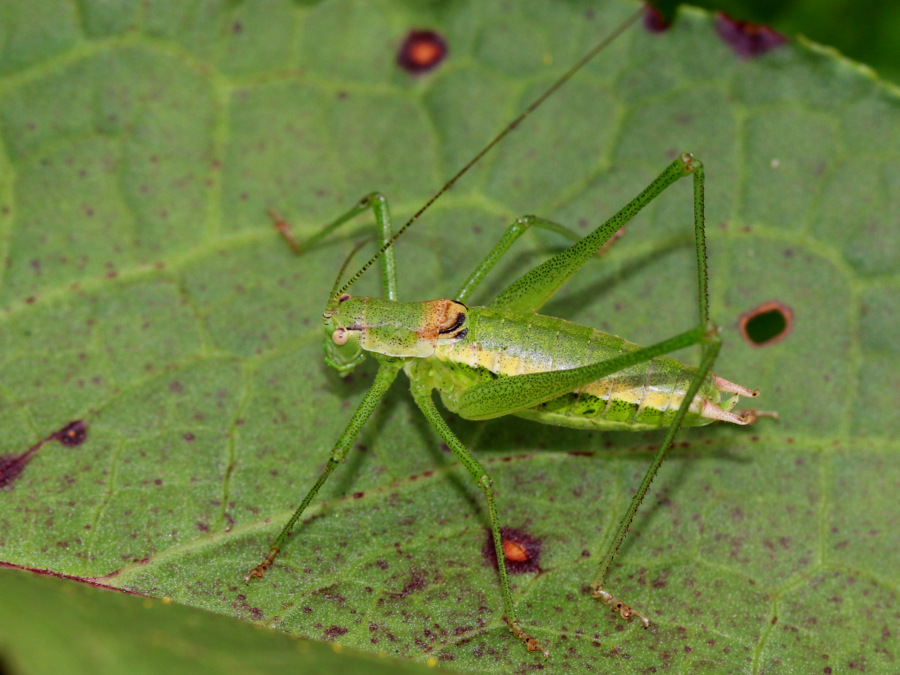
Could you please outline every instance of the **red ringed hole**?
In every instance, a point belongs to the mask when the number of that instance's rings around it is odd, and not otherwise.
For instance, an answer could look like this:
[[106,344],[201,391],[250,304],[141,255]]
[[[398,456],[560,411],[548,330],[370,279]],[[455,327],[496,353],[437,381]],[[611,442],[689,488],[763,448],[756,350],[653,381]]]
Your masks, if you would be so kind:
[[412,30],[407,35],[398,52],[397,59],[397,64],[409,73],[416,75],[431,71],[441,63],[447,56],[447,44],[441,35],[431,30]]
[[792,310],[785,305],[776,301],[768,301],[741,316],[739,320],[739,330],[746,341],[753,347],[764,347],[781,341],[792,331],[794,318]]

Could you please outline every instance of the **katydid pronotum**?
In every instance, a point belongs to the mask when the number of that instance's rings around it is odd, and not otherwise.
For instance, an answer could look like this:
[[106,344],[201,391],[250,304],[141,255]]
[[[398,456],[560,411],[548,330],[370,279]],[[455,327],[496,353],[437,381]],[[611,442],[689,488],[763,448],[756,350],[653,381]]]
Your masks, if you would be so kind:
[[[339,272],[324,310],[325,361],[344,376],[370,355],[379,363],[375,380],[332,449],[324,469],[260,563],[244,579],[263,578],[310,502],[337,466],[343,461],[360,431],[401,370],[408,376],[413,399],[435,432],[453,452],[485,496],[497,560],[506,621],[512,633],[531,650],[550,654],[519,622],[508,579],[499,516],[490,476],[450,429],[433,402],[432,390],[437,389],[446,408],[462,418],[479,421],[511,414],[551,425],[597,430],[641,430],[667,428],[666,436],[609,544],[591,585],[592,595],[627,619],[635,616],[648,628],[650,620],[606,588],[606,577],[639,506],[681,427],[702,425],[720,421],[743,425],[756,421],[756,411],[733,411],[740,397],[756,397],[758,392],[728,381],[710,372],[721,345],[718,329],[709,319],[704,209],[704,174],[702,164],[689,153],[682,154],[614,216],[583,238],[549,220],[529,215],[515,220],[452,298],[421,302],[400,302],[397,291],[393,243],[433,202],[567,80],[639,17],[637,13],[581,59],[467,164],[399,230],[393,234],[387,200],[378,192],[370,194],[302,245],[297,245],[285,223],[273,213],[277,227],[297,251],[307,249],[332,231],[371,209],[380,241],[379,251],[342,285],[349,258]],[[699,309],[696,327],[645,348],[615,336],[564,320],[538,314],[538,310],[639,211],[680,178],[692,176]],[[512,282],[486,307],[467,307],[470,296],[514,242],[531,227],[546,229],[575,240],[574,244]],[[348,290],[380,258],[385,299],[350,296]],[[687,366],[665,354],[696,344],[702,352],[698,367]]]

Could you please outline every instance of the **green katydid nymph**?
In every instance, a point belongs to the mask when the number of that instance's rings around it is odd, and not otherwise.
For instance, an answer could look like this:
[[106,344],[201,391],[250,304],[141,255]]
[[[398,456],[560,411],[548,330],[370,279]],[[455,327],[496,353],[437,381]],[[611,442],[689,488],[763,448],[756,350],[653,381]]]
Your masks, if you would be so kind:
[[[521,623],[510,589],[501,534],[501,523],[489,474],[449,428],[435,404],[432,391],[437,390],[445,407],[461,418],[479,421],[511,414],[546,424],[593,430],[634,430],[667,429],[667,435],[622,518],[591,583],[592,596],[617,610],[623,618],[635,617],[649,627],[648,618],[606,587],[606,577],[639,506],[681,427],[723,422],[744,425],[756,421],[757,412],[734,410],[740,397],[756,397],[758,392],[728,381],[710,372],[722,344],[716,326],[709,320],[704,209],[704,174],[702,164],[688,152],[680,155],[620,211],[583,238],[553,222],[529,215],[515,221],[452,297],[424,302],[399,301],[392,243],[456,180],[634,20],[634,16],[565,74],[465,166],[397,232],[393,233],[387,201],[380,193],[369,194],[304,245],[308,246],[365,211],[373,212],[380,241],[379,251],[342,285],[345,262],[332,289],[323,315],[325,360],[344,376],[369,355],[379,363],[376,378],[329,454],[327,464],[263,559],[244,579],[263,578],[309,503],[346,455],[365,424],[401,370],[407,374],[413,399],[437,435],[453,452],[485,496],[498,566],[506,621],[512,633],[532,651],[550,652]],[[539,309],[584,265],[610,242],[627,222],[676,181],[689,176],[693,183],[694,224],[700,317],[694,328],[646,348],[577,323],[538,314]],[[467,306],[467,302],[482,280],[524,232],[533,227],[554,231],[576,242],[511,283],[486,307]],[[348,293],[354,282],[380,258],[385,298],[355,297]],[[665,354],[696,344],[702,352],[698,367],[685,365]],[[286,225],[276,217],[278,228],[286,233]]]

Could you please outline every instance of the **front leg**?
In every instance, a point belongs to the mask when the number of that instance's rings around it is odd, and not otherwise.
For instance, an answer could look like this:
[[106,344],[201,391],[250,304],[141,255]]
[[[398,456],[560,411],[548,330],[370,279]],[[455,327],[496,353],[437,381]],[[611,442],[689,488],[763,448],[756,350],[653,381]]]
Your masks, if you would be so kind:
[[[377,229],[382,262],[382,276],[385,299],[398,300],[395,260],[392,242],[394,238],[387,198],[379,192],[372,192],[360,199],[351,209],[323,227],[310,238],[302,242],[297,240],[286,221],[273,209],[269,209],[268,213],[273,220],[274,226],[295,253],[299,254],[308,250],[333,231],[367,210],[372,209]],[[367,266],[356,275],[360,276]]]
[[411,389],[414,399],[429,423],[469,472],[476,484],[486,496],[493,539],[504,600],[505,618],[511,632],[524,643],[529,651],[540,651],[549,659],[549,652],[534,638],[522,628],[517,618],[510,589],[499,521],[491,479],[481,464],[465,447],[448,426],[434,405],[430,388],[418,381],[414,373],[411,377]]

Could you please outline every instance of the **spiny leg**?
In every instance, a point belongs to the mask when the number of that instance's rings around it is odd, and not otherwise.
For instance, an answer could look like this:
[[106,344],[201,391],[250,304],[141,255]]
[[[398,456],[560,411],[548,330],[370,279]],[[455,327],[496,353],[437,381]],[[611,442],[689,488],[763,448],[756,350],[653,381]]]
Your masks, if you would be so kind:
[[[583,239],[522,276],[504,289],[491,305],[535,312],[580,268],[635,215],[667,188],[682,177],[693,175],[695,237],[698,265],[699,303],[700,320],[696,327],[677,336],[607,361],[569,370],[527,374],[511,378],[502,378],[481,384],[467,390],[460,399],[459,414],[469,419],[485,419],[513,413],[549,400],[624,368],[683,347],[709,342],[718,330],[708,321],[708,300],[704,208],[704,179],[702,163],[688,153],[683,153],[674,161],[646,188],[616,214]],[[684,415],[676,416],[679,427]]]
[[[464,283],[454,298],[460,302],[466,303],[471,295],[484,279],[490,271],[508,251],[514,242],[531,227],[536,227],[557,233],[577,242],[582,239],[581,235],[564,226],[549,220],[533,215],[528,215],[516,219],[508,228],[502,237]],[[624,235],[624,225],[610,237],[594,252],[598,256],[603,255],[610,249],[614,242]]]
[[702,171],[701,164],[688,153],[684,153],[675,160],[636,197],[612,217],[571,247],[554,256],[525,274],[506,287],[489,306],[496,307],[507,307],[512,309],[536,311],[552,297],[565,283],[574,274],[611,239],[640,211],[667,188],[681,178],[694,173],[696,194],[696,171]]
[[473,478],[476,484],[484,493],[487,501],[491,527],[504,601],[505,619],[512,633],[524,643],[529,651],[540,651],[549,659],[549,652],[522,628],[517,619],[510,589],[500,528],[491,479],[479,461],[465,448],[446,423],[434,405],[430,388],[420,383],[418,378],[411,376],[411,390],[414,399],[431,426],[451,449]]
[[510,225],[502,237],[466,280],[458,292],[453,296],[458,302],[467,303],[471,295],[484,279],[490,271],[508,251],[515,241],[531,227],[536,227],[560,234],[574,241],[580,241],[581,236],[568,228],[564,226],[540,217],[531,215],[518,218]]
[[647,627],[650,621],[604,588],[605,577],[642,499],[664,459],[683,420],[719,350],[720,339],[714,326],[700,326],[660,342],[608,360],[569,370],[538,373],[502,378],[478,385],[466,391],[459,399],[457,413],[468,419],[488,419],[530,408],[569,392],[574,391],[589,383],[655,357],[695,344],[704,344],[701,363],[686,392],[685,397],[671,424],[662,447],[648,471],[606,554],[596,577],[592,584],[593,596],[614,607],[625,618],[637,615]]
[[262,578],[267,570],[273,563],[294,526],[319,490],[337,466],[342,462],[362,428],[396,377],[404,361],[379,358],[380,365],[373,383],[360,403],[349,423],[334,446],[324,469],[297,509],[272,544],[267,554],[261,563],[248,572],[244,579],[247,583],[253,578]]
[[709,320],[708,305],[708,273],[705,230],[704,197],[704,174],[702,164],[688,155],[681,155],[686,158],[685,167],[693,176],[694,225],[698,281],[699,327],[706,328],[701,336],[702,352],[700,364],[679,408],[668,430],[662,445],[644,476],[622,519],[591,584],[592,596],[613,607],[625,620],[636,615],[647,628],[650,620],[605,589],[606,578],[637,511],[668,452],[673,445],[675,437],[704,379],[711,369],[721,347],[721,340],[716,326]]
[[[378,192],[372,192],[362,198],[349,210],[324,227],[314,235],[305,241],[299,242],[291,231],[289,225],[273,209],[269,209],[269,215],[273,219],[275,228],[284,238],[295,253],[299,254],[310,249],[329,234],[365,211],[371,208],[378,231],[379,246],[384,247],[391,239],[393,235],[389,208],[386,197]],[[386,300],[398,300],[395,260],[393,246],[385,248],[382,257],[382,280]]]
[[535,311],[555,293],[583,264],[639,211],[679,178],[693,174],[694,223],[698,276],[699,322],[695,328],[669,339],[607,361],[565,371],[537,373],[487,382],[467,390],[461,398],[458,413],[469,419],[483,419],[513,413],[575,390],[590,382],[627,367],[680,348],[696,344],[702,345],[701,363],[669,428],[665,439],[622,520],[592,583],[593,596],[614,607],[625,618],[637,615],[647,627],[650,621],[604,588],[606,577],[637,510],[666,455],[704,379],[714,363],[721,344],[717,329],[709,320],[704,208],[704,175],[701,163],[685,152],[666,168],[651,184],[614,216],[581,241],[516,280],[501,293],[492,305]]
[[620,523],[594,578],[590,585],[593,597],[612,607],[625,620],[637,615],[646,629],[650,624],[649,619],[605,589],[606,577],[633,520],[655,476],[672,446],[676,435],[703,381],[713,364],[721,346],[721,339],[716,331],[706,335],[700,365],[668,430],[662,445],[644,476],[641,483]]

